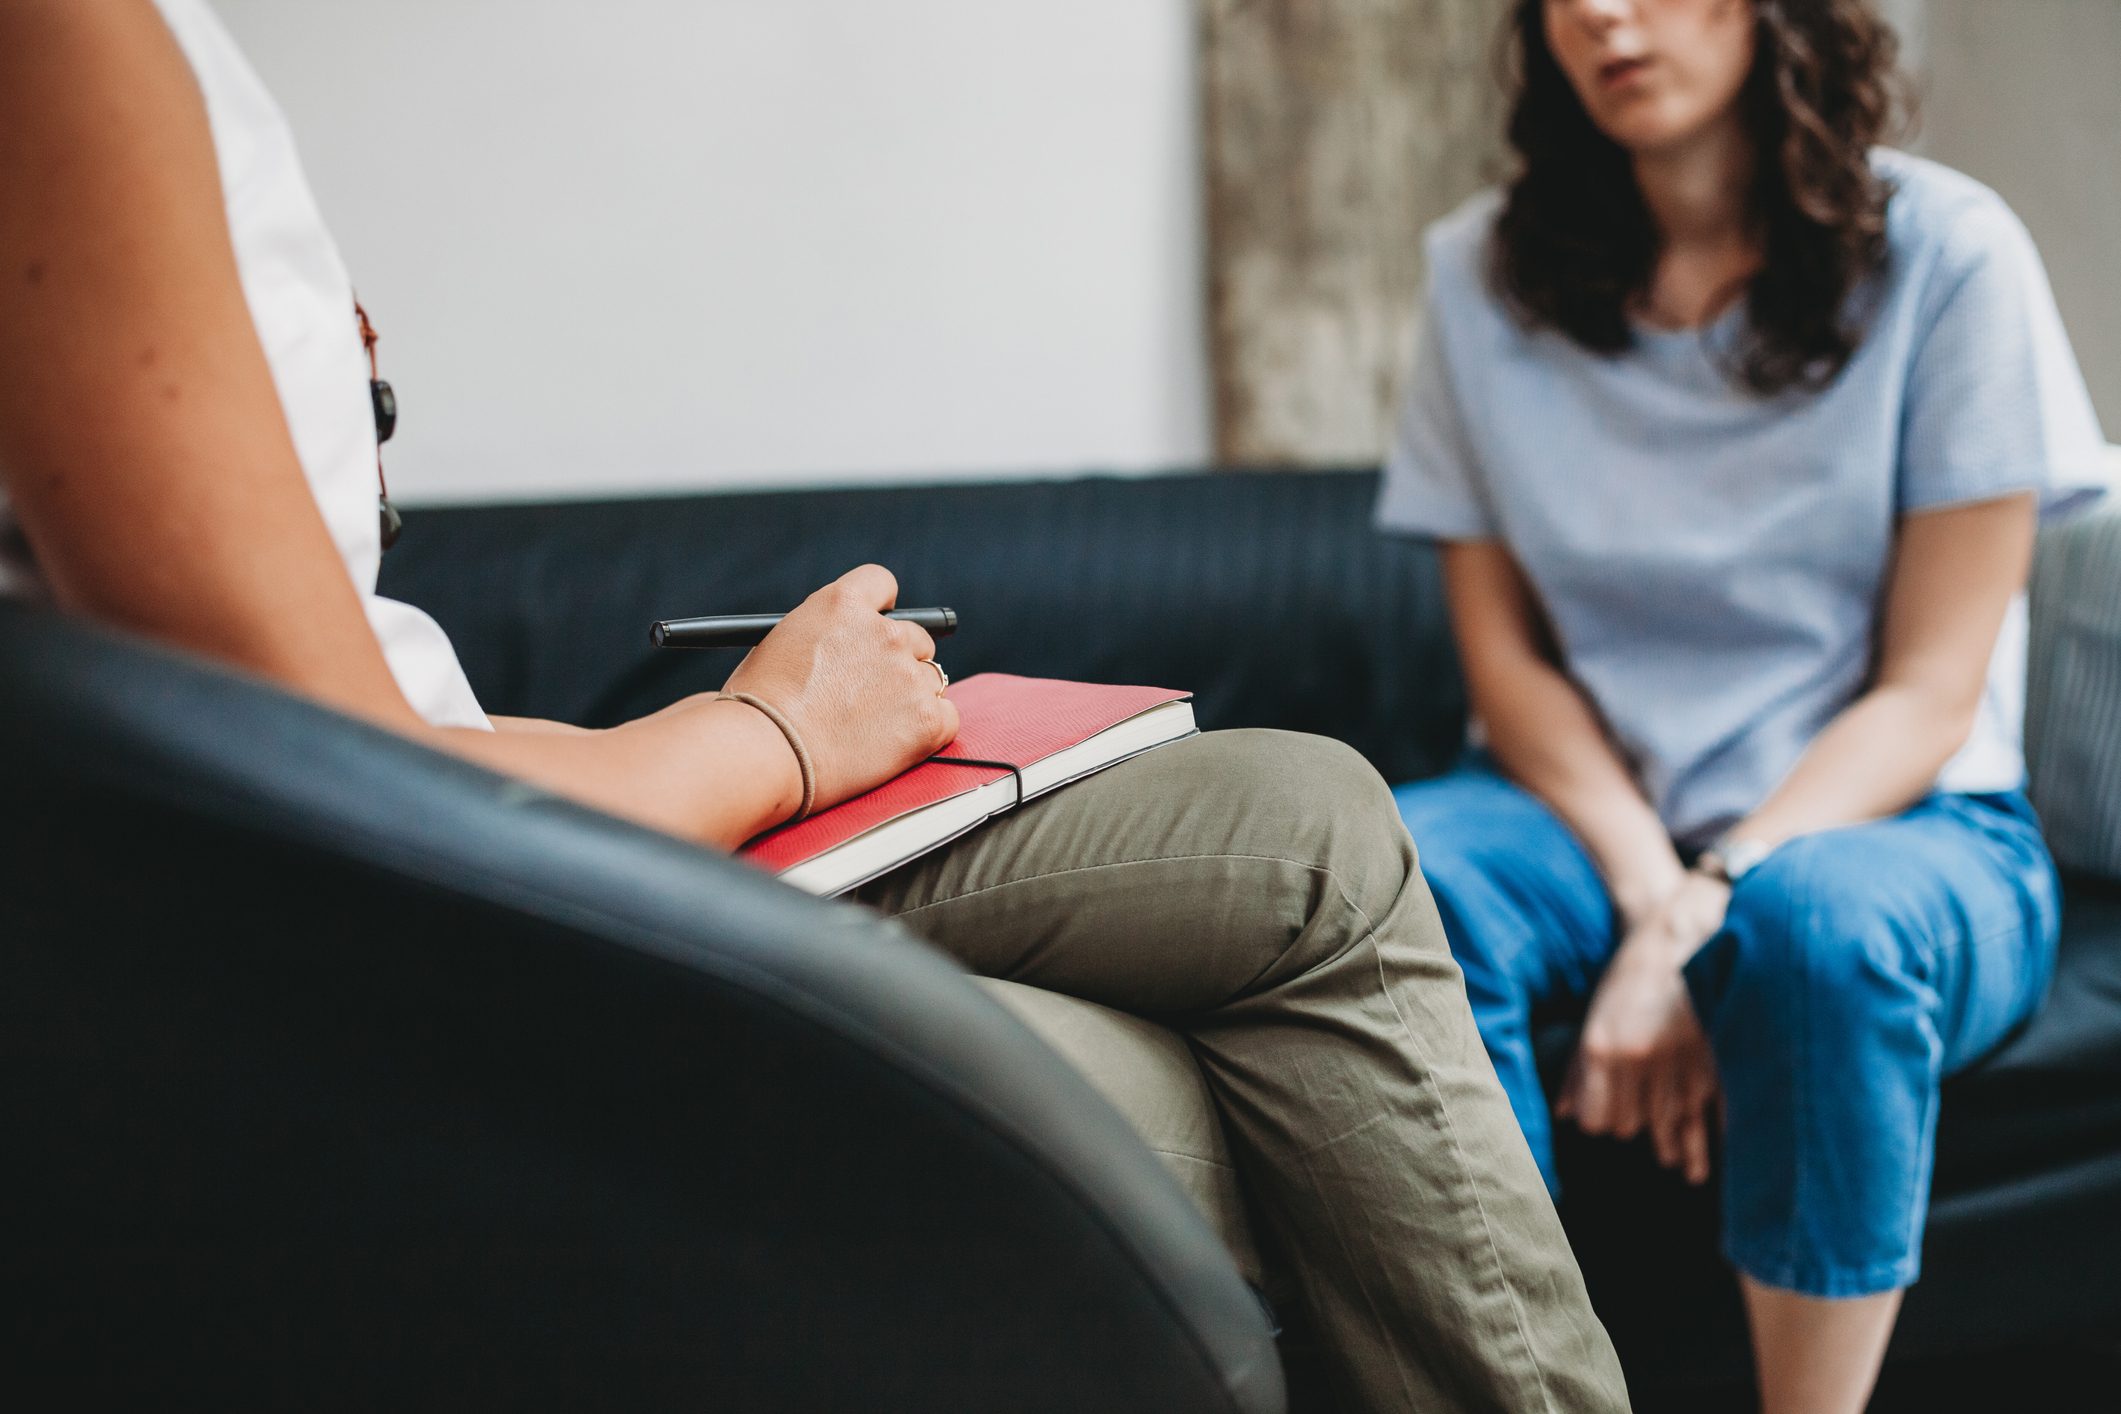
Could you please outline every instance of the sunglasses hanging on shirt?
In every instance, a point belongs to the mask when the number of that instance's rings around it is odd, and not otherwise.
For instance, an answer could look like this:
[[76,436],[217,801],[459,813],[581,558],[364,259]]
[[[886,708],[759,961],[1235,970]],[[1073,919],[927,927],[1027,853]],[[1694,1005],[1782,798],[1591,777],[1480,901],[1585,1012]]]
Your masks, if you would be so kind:
[[377,465],[379,492],[378,498],[381,548],[387,552],[397,541],[402,530],[402,518],[390,499],[383,469],[381,446],[392,438],[397,420],[397,400],[392,386],[380,377],[376,353],[379,337],[357,296],[355,308],[362,343],[370,365],[370,393],[378,446]]

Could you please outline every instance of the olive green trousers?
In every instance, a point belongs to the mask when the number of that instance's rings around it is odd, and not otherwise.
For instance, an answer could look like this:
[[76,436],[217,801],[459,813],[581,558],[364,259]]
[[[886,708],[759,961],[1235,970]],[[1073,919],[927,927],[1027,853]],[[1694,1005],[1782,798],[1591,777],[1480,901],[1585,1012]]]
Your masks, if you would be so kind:
[[[985,975],[1086,1000],[1170,1027],[1189,1047],[1215,1103],[1233,1171],[1277,1280],[1297,1295],[1341,1398],[1350,1409],[1591,1414],[1628,1408],[1623,1380],[1539,1174],[1482,1046],[1412,845],[1385,784],[1357,753],[1324,739],[1276,732],[1222,732],[1175,743],[1048,796],[865,888],[859,896]],[[1129,1117],[1159,1113],[1156,1096],[1114,1096]],[[1097,1075],[1108,1094],[1127,1079]]]

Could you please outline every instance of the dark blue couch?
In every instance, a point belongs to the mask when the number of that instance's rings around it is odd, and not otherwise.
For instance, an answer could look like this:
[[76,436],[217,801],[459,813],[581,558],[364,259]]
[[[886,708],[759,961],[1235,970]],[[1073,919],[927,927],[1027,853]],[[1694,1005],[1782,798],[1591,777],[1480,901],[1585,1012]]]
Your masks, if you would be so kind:
[[[941,654],[955,677],[986,670],[1193,688],[1204,726],[1282,726],[1346,739],[1395,781],[1438,771],[1453,759],[1462,735],[1464,705],[1431,551],[1371,533],[1372,473],[1334,474],[1238,474],[714,496],[590,504],[421,510],[384,566],[384,591],[429,609],[451,634],[481,698],[491,711],[606,724],[719,684],[734,656],[652,652],[645,629],[655,616],[781,608],[854,563],[876,559],[899,573],[906,602],[954,605],[966,626]],[[2070,874],[2060,972],[2047,1009],[1997,1056],[1947,1086],[1923,1281],[1911,1293],[1893,1350],[1896,1361],[2072,1342],[2121,1328],[2121,880],[2081,869]],[[1744,1378],[1746,1350],[1734,1290],[1713,1254],[1714,1201],[1669,1179],[1638,1148],[1577,1140],[1563,1148],[1568,1218],[1596,1298],[1645,1406]],[[2044,577],[2036,616],[2059,613],[2073,597],[2121,594],[2121,556],[2102,555]],[[1565,1054],[1569,1018],[1556,1018],[1548,1050]],[[2069,714],[2035,681],[2036,708]]]

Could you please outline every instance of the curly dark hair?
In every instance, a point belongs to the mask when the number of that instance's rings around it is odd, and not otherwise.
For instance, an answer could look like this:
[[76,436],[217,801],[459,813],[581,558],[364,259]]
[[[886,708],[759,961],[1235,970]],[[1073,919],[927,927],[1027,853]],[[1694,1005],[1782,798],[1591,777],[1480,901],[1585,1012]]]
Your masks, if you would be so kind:
[[[1747,290],[1748,332],[1729,358],[1733,378],[1760,395],[1822,388],[1837,378],[1862,339],[1861,320],[1850,313],[1851,293],[1885,263],[1889,184],[1872,170],[1870,152],[1905,110],[1897,71],[1898,39],[1866,0],[1755,0],[1756,54],[1738,103],[1758,156],[1752,205],[1765,260]],[[1637,184],[1629,154],[1597,128],[1546,45],[1542,0],[1520,0],[1507,37],[1518,85],[1507,133],[1522,162],[1497,223],[1492,275],[1503,296],[1529,325],[1553,327],[1590,350],[1612,354],[1633,346],[1628,309],[1650,289],[1660,240]]]

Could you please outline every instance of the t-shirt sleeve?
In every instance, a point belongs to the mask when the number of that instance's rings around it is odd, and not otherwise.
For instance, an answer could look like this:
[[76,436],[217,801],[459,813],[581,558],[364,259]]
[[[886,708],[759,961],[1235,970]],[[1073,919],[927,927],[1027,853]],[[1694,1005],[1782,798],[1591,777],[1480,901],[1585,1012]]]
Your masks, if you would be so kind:
[[1498,534],[1480,479],[1480,469],[1466,427],[1443,348],[1442,320],[1432,284],[1423,312],[1413,365],[1387,457],[1376,515],[1379,527],[1388,532],[1450,540],[1491,539]]
[[1960,214],[1938,270],[1941,296],[1918,339],[1910,368],[1898,482],[1898,507],[1903,513],[1993,498],[2019,491],[2038,491],[2044,516],[2058,516],[2096,501],[2106,486],[2104,438],[2033,240],[2018,219],[1998,201]]

